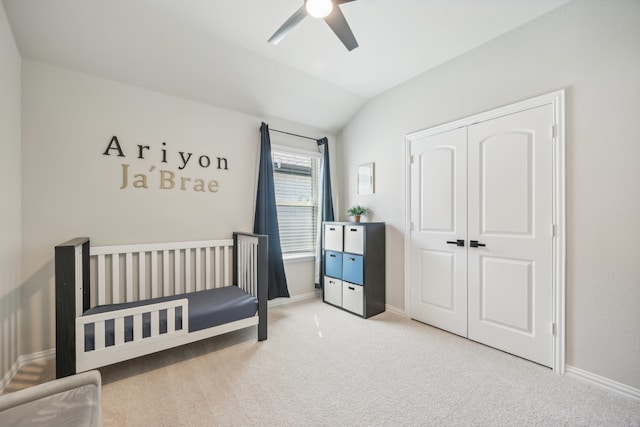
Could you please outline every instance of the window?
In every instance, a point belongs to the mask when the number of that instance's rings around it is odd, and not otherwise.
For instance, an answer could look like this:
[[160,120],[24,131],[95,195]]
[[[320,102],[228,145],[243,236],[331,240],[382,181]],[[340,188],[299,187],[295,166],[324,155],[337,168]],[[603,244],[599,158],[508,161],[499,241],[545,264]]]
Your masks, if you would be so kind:
[[283,255],[289,255],[315,252],[317,228],[318,204],[318,177],[320,165],[319,153],[295,151],[291,151],[280,147],[272,150],[276,202],[281,243]]

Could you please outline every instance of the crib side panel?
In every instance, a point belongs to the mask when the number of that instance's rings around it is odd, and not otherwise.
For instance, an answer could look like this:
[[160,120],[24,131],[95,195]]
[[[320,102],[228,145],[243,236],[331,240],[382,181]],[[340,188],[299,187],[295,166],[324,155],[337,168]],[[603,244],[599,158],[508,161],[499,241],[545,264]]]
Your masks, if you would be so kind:
[[91,302],[91,306],[137,301],[164,296],[180,295],[195,291],[231,285],[232,239],[223,240],[135,245],[103,246],[91,248],[91,288],[96,296]]

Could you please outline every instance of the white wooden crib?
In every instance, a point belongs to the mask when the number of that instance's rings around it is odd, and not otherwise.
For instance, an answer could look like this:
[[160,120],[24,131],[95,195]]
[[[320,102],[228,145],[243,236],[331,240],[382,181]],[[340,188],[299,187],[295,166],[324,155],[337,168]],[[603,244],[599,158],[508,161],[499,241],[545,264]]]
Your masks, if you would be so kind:
[[[258,341],[267,339],[267,236],[233,232],[233,239],[191,242],[90,247],[89,238],[76,238],[55,247],[56,309],[56,376],[60,378],[254,325],[258,325]],[[195,314],[196,306],[198,327],[191,328],[190,320]]]

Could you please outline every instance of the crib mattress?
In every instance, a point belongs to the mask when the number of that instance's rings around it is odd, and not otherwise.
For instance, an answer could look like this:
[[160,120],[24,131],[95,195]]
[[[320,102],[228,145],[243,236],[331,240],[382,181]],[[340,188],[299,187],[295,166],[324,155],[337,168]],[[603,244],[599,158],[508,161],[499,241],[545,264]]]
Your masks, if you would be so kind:
[[[170,301],[184,298],[188,298],[189,316],[189,332],[193,332],[254,316],[258,309],[258,299],[235,286],[225,287],[172,296],[156,298],[142,301],[97,306],[86,311],[83,315],[97,314],[162,302]],[[85,326],[85,351],[94,350],[94,328],[91,324]],[[111,347],[114,343],[114,321],[107,321],[105,327],[105,345]],[[133,341],[133,316],[125,317],[125,342]],[[143,337],[150,337],[150,314],[145,314],[143,318]],[[160,312],[160,334],[166,333],[167,329],[166,322],[166,309]],[[182,314],[179,307],[176,311],[175,327],[176,331],[182,329]]]

